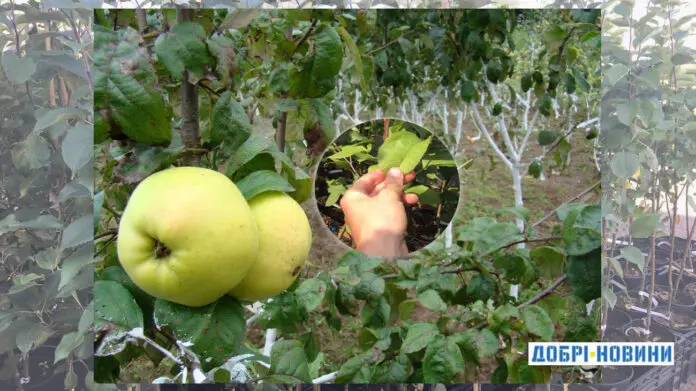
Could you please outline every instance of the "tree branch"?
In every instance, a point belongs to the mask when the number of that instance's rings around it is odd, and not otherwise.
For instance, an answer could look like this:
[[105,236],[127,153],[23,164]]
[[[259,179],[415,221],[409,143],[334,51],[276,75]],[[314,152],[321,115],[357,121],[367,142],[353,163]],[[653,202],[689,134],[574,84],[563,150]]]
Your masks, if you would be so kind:
[[576,196],[566,201],[562,204],[557,207],[546,215],[541,219],[532,225],[532,227],[536,227],[549,218],[561,207],[578,199],[582,197],[600,185],[602,181],[598,181]]
[[[567,279],[567,274],[565,274],[558,279],[546,289],[531,299],[524,303],[516,307],[520,310],[527,306],[534,304],[541,300],[552,293],[555,289]],[[481,329],[489,325],[489,321],[485,321],[473,327],[476,329]]]
[[367,54],[364,55],[369,56],[377,52],[386,48],[395,43],[400,39],[406,36],[416,32],[418,30],[412,30],[405,33],[393,40],[388,42],[385,44],[366,53]]
[[291,58],[299,48],[309,37],[313,31],[318,21],[317,19],[314,19],[308,30],[296,44],[290,56]]
[[472,101],[472,111],[475,122],[480,131],[486,138],[489,144],[494,150],[499,157],[508,168],[512,169],[512,162],[500,149],[492,138],[480,115],[478,105]]

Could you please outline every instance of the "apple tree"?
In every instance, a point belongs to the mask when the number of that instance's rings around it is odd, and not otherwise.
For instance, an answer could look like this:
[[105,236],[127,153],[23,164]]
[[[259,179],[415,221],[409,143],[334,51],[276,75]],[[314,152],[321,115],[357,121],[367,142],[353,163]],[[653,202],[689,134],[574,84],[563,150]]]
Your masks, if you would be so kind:
[[[103,382],[122,382],[129,364],[151,362],[163,370],[145,380],[166,383],[242,382],[289,383],[442,383],[482,381],[479,372],[486,367],[485,380],[497,383],[547,383],[554,368],[527,366],[527,342],[555,340],[586,341],[597,338],[597,312],[587,318],[584,305],[600,297],[600,205],[586,202],[587,192],[552,208],[535,221],[521,202],[506,206],[494,214],[465,221],[455,217],[444,237],[412,256],[386,260],[348,250],[328,269],[308,260],[305,270],[288,290],[263,302],[243,303],[228,296],[201,308],[190,308],[150,297],[131,281],[119,263],[114,244],[119,218],[135,186],[151,174],[170,166],[191,165],[215,169],[233,180],[245,192],[285,191],[308,210],[316,207],[310,170],[345,125],[366,120],[366,116],[399,117],[430,128],[446,142],[458,160],[464,112],[473,112],[482,134],[488,133],[491,149],[502,141],[512,174],[524,175],[517,148],[531,137],[531,124],[519,131],[500,124],[521,95],[528,103],[520,109],[551,115],[555,89],[585,80],[590,69],[572,69],[571,61],[592,56],[592,47],[577,49],[569,60],[566,41],[580,47],[584,37],[596,30],[596,12],[561,12],[562,26],[548,40],[534,39],[544,66],[523,62],[511,38],[526,11],[492,10],[247,10],[133,10],[96,10],[94,32],[95,187],[98,213],[95,297],[96,377]],[[531,74],[535,90],[518,85]],[[537,227],[552,220],[553,228],[542,231]],[[454,132],[448,107],[455,107]],[[512,285],[520,287],[517,295],[509,294]],[[349,343],[344,346],[331,345],[338,339]],[[569,382],[575,374],[563,373]]]

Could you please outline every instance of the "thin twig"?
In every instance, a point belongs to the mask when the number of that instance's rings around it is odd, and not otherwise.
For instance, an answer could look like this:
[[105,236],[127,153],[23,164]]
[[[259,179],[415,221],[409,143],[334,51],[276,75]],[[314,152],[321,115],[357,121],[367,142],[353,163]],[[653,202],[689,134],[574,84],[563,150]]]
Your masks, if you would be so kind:
[[565,202],[550,212],[538,221],[531,226],[536,227],[552,216],[559,208],[580,198],[587,194],[593,190],[601,184],[601,181],[597,181],[597,182],[576,196]]
[[292,57],[301,45],[308,39],[315,27],[318,21],[317,19],[314,19],[311,25],[308,30],[302,38],[298,41],[293,50],[290,57]]
[[412,30],[405,33],[393,40],[388,42],[385,44],[366,53],[367,54],[364,55],[369,56],[377,52],[386,48],[394,43],[395,43],[400,39],[404,37],[413,33],[417,32],[417,30]]
[[[527,306],[534,304],[538,302],[544,298],[549,295],[561,284],[567,279],[567,274],[565,274],[558,279],[546,289],[531,299],[524,303],[516,307],[520,310]],[[489,321],[485,321],[473,327],[476,329],[481,329],[489,325]]]
[[117,235],[117,231],[115,230],[110,230],[94,236],[94,240],[97,240],[101,238],[115,236]]

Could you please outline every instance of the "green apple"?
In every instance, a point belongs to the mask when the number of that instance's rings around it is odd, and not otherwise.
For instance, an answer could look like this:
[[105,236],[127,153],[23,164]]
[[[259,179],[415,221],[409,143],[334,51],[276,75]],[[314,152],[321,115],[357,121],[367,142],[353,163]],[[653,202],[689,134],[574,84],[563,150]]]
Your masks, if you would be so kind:
[[252,301],[259,301],[276,295],[287,289],[297,278],[309,254],[312,238],[311,227],[305,212],[297,202],[287,194],[280,192],[266,192],[252,198],[248,203],[251,209],[258,228],[259,238],[259,250],[257,259],[243,280],[230,291],[230,295],[241,300]]
[[259,244],[257,229],[251,210],[242,194],[233,182],[219,172],[199,167],[176,167],[157,172],[140,183],[132,193],[121,218],[118,230],[117,253],[120,263],[136,285],[152,296],[187,306],[198,307],[212,303],[222,297],[242,280],[253,264],[258,254]]

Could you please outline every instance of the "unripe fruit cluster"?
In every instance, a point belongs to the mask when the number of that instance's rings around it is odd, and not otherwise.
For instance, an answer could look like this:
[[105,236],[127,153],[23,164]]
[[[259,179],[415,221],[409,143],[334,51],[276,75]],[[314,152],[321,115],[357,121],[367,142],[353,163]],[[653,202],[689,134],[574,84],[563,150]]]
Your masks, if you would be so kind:
[[299,274],[308,256],[312,238],[310,225],[306,215],[298,203],[290,196],[281,192],[264,192],[247,201],[234,183],[224,175],[216,171],[198,167],[177,167],[164,170],[151,175],[138,185],[129,199],[118,227],[117,255],[123,268],[136,285],[152,296],[187,306],[198,307],[213,303],[227,294],[245,301],[259,301],[276,295],[290,287]]

